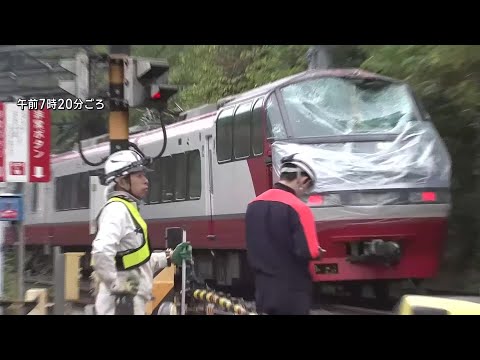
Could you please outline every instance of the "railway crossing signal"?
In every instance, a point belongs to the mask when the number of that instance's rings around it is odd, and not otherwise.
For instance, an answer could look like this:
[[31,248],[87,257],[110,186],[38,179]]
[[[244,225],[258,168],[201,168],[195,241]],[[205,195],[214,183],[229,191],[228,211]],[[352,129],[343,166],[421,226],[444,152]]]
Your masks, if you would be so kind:
[[169,65],[167,61],[163,59],[155,59],[132,57],[128,57],[124,63],[124,72],[125,76],[124,87],[124,95],[129,107],[144,107],[155,108],[159,110],[165,109],[169,98],[176,94],[178,90],[176,86],[168,84],[168,77]]
[[[132,108],[155,108],[161,111],[166,108],[168,100],[178,92],[178,87],[173,85],[168,84],[168,74],[170,66],[165,59],[156,59],[127,56],[123,58],[123,99],[119,99],[118,92],[114,94],[110,91],[110,98],[115,97],[119,100],[123,100],[124,104]],[[92,82],[90,81],[92,61],[86,52],[80,51],[74,59],[64,59],[60,60],[59,65],[76,77],[71,80],[59,80],[58,85],[62,90],[75,97],[84,100],[91,95],[91,91],[90,87]],[[96,57],[95,61],[99,61]]]
[[178,92],[178,87],[168,84],[169,63],[164,59],[155,59],[130,56],[130,45],[125,46],[111,46],[111,54],[91,57],[85,52],[79,52],[74,59],[65,59],[60,61],[60,66],[76,76],[73,80],[59,80],[58,86],[69,94],[82,100],[89,98],[96,92],[92,71],[98,62],[108,63],[109,71],[109,84],[108,99],[110,115],[109,120],[109,135],[111,147],[111,153],[129,148],[128,136],[129,132],[129,108],[154,108],[160,111],[165,110],[169,99]]

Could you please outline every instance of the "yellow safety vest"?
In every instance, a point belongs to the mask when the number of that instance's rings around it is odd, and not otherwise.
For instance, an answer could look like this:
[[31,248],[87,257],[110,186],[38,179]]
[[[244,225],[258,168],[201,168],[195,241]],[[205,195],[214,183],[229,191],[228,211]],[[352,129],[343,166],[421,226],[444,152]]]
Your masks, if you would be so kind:
[[128,250],[117,253],[115,257],[116,266],[119,271],[132,269],[142,265],[149,261],[152,252],[149,241],[147,225],[136,207],[130,201],[117,197],[113,197],[104,205],[114,202],[121,202],[126,206],[136,225],[142,231],[143,237],[143,242],[141,246],[135,249]]

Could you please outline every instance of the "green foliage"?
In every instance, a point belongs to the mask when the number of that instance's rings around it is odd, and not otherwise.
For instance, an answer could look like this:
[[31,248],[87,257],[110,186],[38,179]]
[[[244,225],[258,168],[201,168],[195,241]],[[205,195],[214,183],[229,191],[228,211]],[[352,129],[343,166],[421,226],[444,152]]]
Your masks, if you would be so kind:
[[305,70],[307,66],[305,56],[308,46],[285,46],[227,45],[223,46],[215,45],[202,45],[188,48],[180,55],[177,65],[172,69],[171,78],[172,83],[180,85],[183,91],[178,95],[177,100],[183,108],[190,108],[207,103],[212,103],[223,97],[239,93],[298,72]]
[[[480,46],[415,46],[366,46],[362,48],[369,53],[369,57],[361,67],[405,80],[412,86],[431,115],[432,119],[446,143],[452,156],[453,168],[452,183],[453,205],[447,255],[446,269],[450,272],[456,270],[460,275],[471,268],[476,268],[480,257],[480,215],[476,209],[480,197],[479,178],[479,137],[480,65]],[[462,282],[470,281],[462,275]]]
[[249,89],[269,83],[274,81],[306,70],[308,65],[306,55],[309,46],[302,45],[274,46],[270,45],[266,46],[257,47],[245,55],[246,59],[250,60],[250,64],[246,70],[247,88]]
[[216,101],[219,97],[223,97],[230,90],[229,85],[233,81],[224,75],[221,65],[216,62],[220,58],[221,48],[220,46],[201,45],[203,46],[195,46],[179,56],[177,67],[172,68],[171,75],[171,83],[181,86],[181,92],[177,95],[177,99],[183,108],[190,108],[205,103]]
[[156,58],[164,58],[168,61],[170,66],[175,66],[178,61],[180,54],[187,49],[191,47],[190,45],[158,45],[154,46],[150,45],[133,45],[131,52],[132,56],[138,56]]
[[108,117],[108,112],[104,110],[102,111],[86,111],[64,110],[56,110],[52,112],[52,147],[56,153],[58,153],[71,150],[75,143],[77,142],[79,133],[81,130],[81,138],[85,139],[107,133]]

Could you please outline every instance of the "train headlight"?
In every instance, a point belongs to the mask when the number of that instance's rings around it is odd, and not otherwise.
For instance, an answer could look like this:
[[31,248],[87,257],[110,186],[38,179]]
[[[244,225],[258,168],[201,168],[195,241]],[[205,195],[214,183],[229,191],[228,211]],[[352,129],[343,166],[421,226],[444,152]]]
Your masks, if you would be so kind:
[[409,193],[409,202],[412,203],[450,203],[450,194],[446,191],[414,191]]
[[341,201],[340,196],[337,194],[311,194],[308,199],[307,203],[309,206],[316,207],[320,207],[341,206]]

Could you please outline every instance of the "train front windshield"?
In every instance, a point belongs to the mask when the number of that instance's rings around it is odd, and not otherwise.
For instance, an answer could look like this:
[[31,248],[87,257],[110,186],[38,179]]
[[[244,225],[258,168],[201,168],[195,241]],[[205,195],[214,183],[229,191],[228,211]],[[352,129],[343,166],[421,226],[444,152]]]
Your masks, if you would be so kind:
[[298,138],[317,136],[333,136],[354,134],[398,132],[406,122],[417,121],[415,105],[406,85],[399,83],[390,83],[382,80],[366,81],[361,79],[333,78],[326,77],[301,82],[284,87],[281,92],[293,137]]
[[[311,165],[317,175],[318,181],[314,191],[318,193],[350,190],[425,188],[448,188],[450,184],[450,172],[451,166],[449,154],[433,123],[422,119],[413,96],[407,85],[400,82],[387,82],[381,79],[373,80],[327,77],[322,77],[291,84],[280,89],[281,97],[270,97],[267,107],[270,135],[274,140],[272,144],[274,166],[278,176],[281,158],[292,153],[303,153],[311,159]],[[283,102],[285,113],[281,112],[277,102]]]

